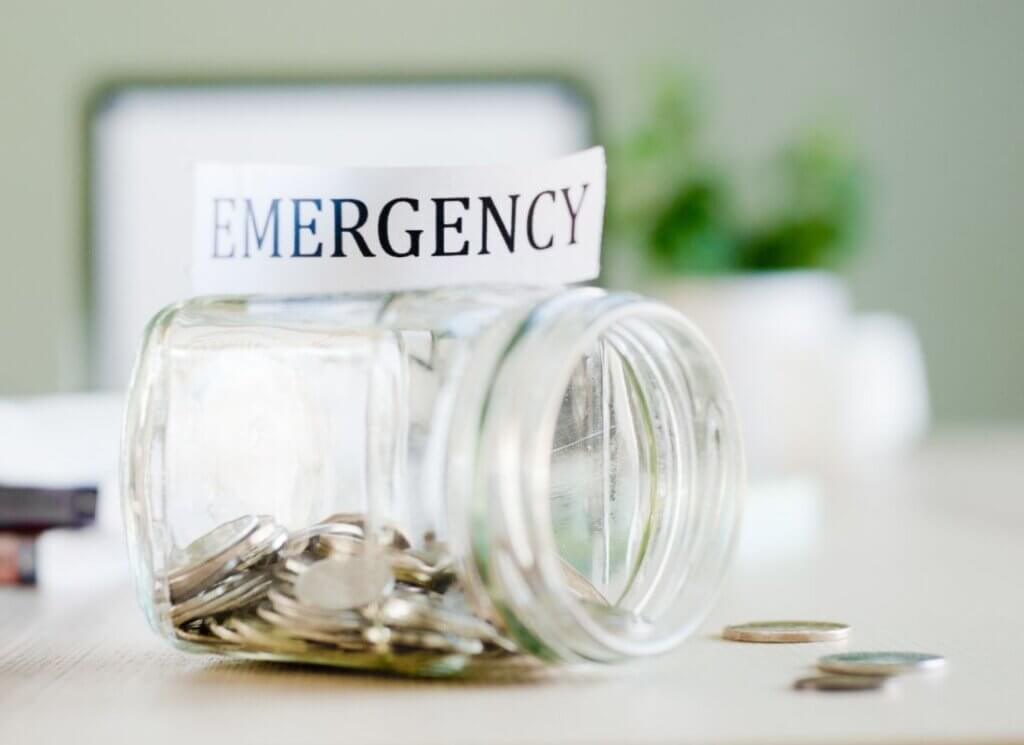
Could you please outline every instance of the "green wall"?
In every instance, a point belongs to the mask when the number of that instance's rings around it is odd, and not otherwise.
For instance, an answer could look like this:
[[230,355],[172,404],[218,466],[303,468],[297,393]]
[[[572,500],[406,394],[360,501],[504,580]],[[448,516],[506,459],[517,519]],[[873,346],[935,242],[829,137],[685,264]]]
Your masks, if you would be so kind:
[[89,92],[112,77],[287,74],[328,76],[386,72],[560,70],[582,79],[596,92],[604,132],[615,132],[635,120],[646,98],[645,80],[653,67],[676,63],[694,70],[712,91],[712,144],[741,163],[761,158],[794,129],[823,114],[842,122],[865,152],[872,175],[872,221],[863,253],[848,271],[859,306],[903,312],[916,322],[924,342],[939,421],[1023,419],[1024,399],[1019,380],[1024,369],[1024,298],[1017,288],[1024,274],[1024,65],[1024,3],[630,2],[275,3],[180,0],[173,2],[4,2],[0,7],[0,80],[2,87],[0,194],[0,395],[80,388],[85,381],[83,354],[82,111]]

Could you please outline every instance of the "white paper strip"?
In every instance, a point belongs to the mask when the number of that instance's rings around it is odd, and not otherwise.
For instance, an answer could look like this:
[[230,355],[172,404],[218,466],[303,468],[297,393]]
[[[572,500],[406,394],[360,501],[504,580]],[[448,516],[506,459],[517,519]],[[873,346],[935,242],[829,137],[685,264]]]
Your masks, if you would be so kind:
[[384,168],[333,168],[212,164],[196,168],[195,232],[192,283],[194,294],[301,294],[393,290],[485,283],[565,284],[593,279],[598,275],[605,192],[605,162],[603,148],[594,148],[547,163],[492,167]]

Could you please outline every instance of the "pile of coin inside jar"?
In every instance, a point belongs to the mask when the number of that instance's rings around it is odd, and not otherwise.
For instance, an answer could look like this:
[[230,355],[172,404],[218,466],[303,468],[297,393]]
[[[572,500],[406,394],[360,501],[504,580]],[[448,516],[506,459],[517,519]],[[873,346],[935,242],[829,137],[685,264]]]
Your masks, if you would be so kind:
[[445,675],[460,671],[475,659],[515,655],[516,644],[472,612],[458,583],[451,556],[443,542],[428,539],[424,548],[414,549],[406,536],[395,527],[381,526],[368,537],[364,515],[337,513],[306,529],[291,533],[268,516],[244,516],[220,526],[181,550],[167,576],[171,603],[170,617],[178,639],[229,654],[407,673]]

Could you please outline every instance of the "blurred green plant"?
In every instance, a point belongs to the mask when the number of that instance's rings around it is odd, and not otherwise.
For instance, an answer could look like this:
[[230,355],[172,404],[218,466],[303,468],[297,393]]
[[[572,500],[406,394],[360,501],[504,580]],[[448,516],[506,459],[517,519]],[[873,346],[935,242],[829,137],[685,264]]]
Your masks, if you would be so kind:
[[782,148],[768,165],[769,205],[753,216],[744,217],[737,205],[736,177],[729,178],[723,165],[716,163],[700,139],[702,112],[693,82],[675,80],[659,89],[649,121],[624,142],[609,149],[608,202],[608,231],[618,244],[636,246],[645,252],[651,270],[681,274],[706,274],[810,268],[835,268],[853,251],[861,222],[863,181],[861,167],[839,135],[825,130],[810,130]]

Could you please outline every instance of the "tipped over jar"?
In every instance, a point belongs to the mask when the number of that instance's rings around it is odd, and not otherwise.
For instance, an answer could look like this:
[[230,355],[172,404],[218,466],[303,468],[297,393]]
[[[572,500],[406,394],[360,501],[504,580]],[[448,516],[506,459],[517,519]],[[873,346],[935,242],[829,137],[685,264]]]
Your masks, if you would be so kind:
[[721,371],[704,338],[678,312],[640,297],[588,288],[465,287],[401,293],[284,298],[249,296],[195,299],[165,309],[149,325],[132,384],[123,444],[123,498],[138,596],[152,626],[181,649],[247,658],[304,662],[423,675],[448,675],[512,661],[545,664],[618,662],[669,650],[695,629],[711,606],[732,553],[741,509],[742,459],[738,429]]

